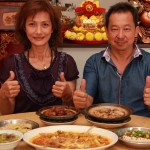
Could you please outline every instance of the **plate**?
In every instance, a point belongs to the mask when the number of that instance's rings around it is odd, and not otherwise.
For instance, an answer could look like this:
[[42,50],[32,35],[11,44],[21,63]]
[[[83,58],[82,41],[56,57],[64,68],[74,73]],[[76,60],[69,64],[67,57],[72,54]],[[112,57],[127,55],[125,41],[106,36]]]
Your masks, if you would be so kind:
[[77,119],[76,117],[74,120],[63,122],[55,122],[44,120],[40,118],[40,119],[44,124],[49,125],[70,125],[74,123]]
[[131,139],[126,139],[126,140],[122,138],[123,134],[127,131],[136,130],[140,131],[149,132],[150,135],[150,128],[140,127],[128,127],[126,128],[122,128],[118,129],[115,133],[118,135],[120,142],[121,142],[127,146],[138,149],[138,148],[142,149],[146,149],[146,148],[150,149],[150,138],[148,139],[149,141],[141,142],[141,138],[138,139],[137,137],[135,138],[132,137]]
[[130,122],[131,118],[129,118],[123,121],[124,122],[116,123],[110,123],[98,122],[94,121],[88,117],[86,117],[87,121],[88,121],[93,125],[98,127],[110,129],[115,128],[121,127],[125,125]]
[[[40,133],[52,133],[57,131],[72,132],[70,131],[74,132],[78,132],[82,133],[87,132],[90,127],[91,129],[91,126],[87,126],[73,125],[61,125],[57,126],[50,126],[38,128],[30,131],[24,134],[23,140],[28,144],[33,147],[37,149],[44,150],[64,150],[65,148],[61,149],[63,148],[55,148],[43,146],[38,145],[31,143],[31,139],[36,136]],[[92,134],[100,134],[98,135],[105,136],[107,138],[109,138],[111,142],[107,145],[95,148],[88,148],[88,150],[103,150],[112,146],[118,141],[118,136],[114,133],[108,130],[95,127],[93,127],[89,132]],[[74,141],[73,143],[75,143]],[[85,147],[84,149],[86,149]]]
[[25,119],[10,119],[8,120],[1,120],[0,123],[0,127],[1,131],[2,129],[5,130],[3,129],[7,130],[6,129],[16,130],[21,132],[24,133],[32,129],[38,128],[39,126],[39,124],[31,120]]
[[118,120],[118,124],[121,120],[122,121],[128,118],[129,118],[132,113],[132,110],[129,108],[125,106],[117,104],[111,103],[100,103],[102,104],[98,104],[92,105],[85,109],[85,114],[91,118],[95,121],[103,122],[107,123],[105,122],[117,122]]

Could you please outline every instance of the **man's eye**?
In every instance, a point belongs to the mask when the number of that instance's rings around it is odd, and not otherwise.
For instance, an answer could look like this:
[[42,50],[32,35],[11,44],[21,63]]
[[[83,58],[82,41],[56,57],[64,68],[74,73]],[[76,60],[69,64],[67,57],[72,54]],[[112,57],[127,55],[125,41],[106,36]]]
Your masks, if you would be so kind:
[[117,31],[119,29],[115,28],[110,29],[113,31]]
[[130,31],[130,28],[126,28],[123,30],[127,31]]

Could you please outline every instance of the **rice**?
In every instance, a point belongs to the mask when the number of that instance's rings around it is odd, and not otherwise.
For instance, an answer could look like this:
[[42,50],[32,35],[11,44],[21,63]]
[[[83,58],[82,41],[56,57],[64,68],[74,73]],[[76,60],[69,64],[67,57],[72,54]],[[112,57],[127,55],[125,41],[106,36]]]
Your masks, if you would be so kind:
[[142,143],[150,143],[150,139],[141,137],[133,137],[125,135],[124,134],[121,138],[121,139],[129,142]]

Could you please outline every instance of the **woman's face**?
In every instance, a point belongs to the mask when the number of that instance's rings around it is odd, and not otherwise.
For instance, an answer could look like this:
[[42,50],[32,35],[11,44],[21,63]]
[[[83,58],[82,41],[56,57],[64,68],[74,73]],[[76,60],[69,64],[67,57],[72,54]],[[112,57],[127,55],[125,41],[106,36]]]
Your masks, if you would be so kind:
[[47,12],[43,11],[42,12],[38,12],[37,14],[29,16],[26,21],[25,28],[26,34],[31,43],[32,47],[34,44],[34,46],[38,46],[39,47],[47,45],[49,40],[51,36],[52,30],[53,32],[52,25],[49,14]]

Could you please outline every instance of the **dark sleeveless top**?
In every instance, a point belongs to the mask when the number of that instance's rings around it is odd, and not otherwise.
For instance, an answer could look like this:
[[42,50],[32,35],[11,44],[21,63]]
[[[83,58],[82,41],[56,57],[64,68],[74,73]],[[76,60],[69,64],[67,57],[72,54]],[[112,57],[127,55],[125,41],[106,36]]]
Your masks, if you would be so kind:
[[18,81],[21,87],[20,93],[18,95],[15,99],[16,103],[15,104],[15,108],[14,113],[36,111],[41,108],[46,106],[57,105],[62,104],[61,99],[54,96],[52,92],[52,87],[56,81],[60,80],[60,72],[64,72],[65,73],[65,77],[67,81],[71,81],[77,79],[79,74],[76,64],[73,58],[69,55],[65,53],[61,52],[55,52],[55,57],[50,67],[44,70],[38,70],[33,67],[29,62],[23,52],[23,53],[13,55],[8,58],[4,65],[0,74],[0,82],[3,83],[9,76],[9,71],[11,70],[15,72],[15,80],[19,80]]

